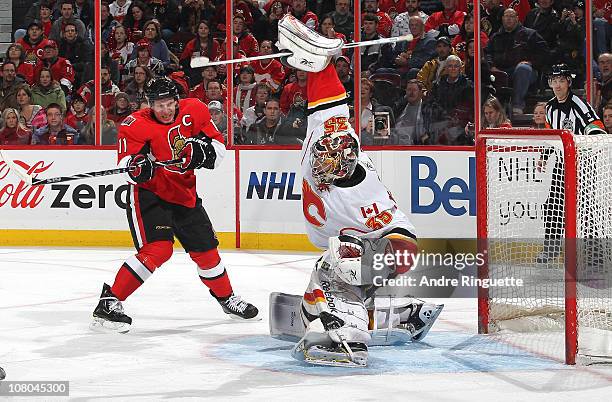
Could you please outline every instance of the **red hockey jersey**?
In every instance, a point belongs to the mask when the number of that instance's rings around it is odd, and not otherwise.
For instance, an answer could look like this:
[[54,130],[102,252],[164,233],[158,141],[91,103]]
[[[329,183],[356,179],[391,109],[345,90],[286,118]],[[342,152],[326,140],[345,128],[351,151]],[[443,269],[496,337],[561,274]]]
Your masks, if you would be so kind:
[[379,0],[379,10],[388,14],[392,19],[399,14],[407,11],[406,6],[406,0]]
[[61,84],[67,87],[72,88],[75,78],[75,74],[74,69],[70,61],[62,57],[57,57],[54,61],[46,60],[44,61],[44,65],[50,68],[53,80],[57,81]]
[[297,81],[289,84],[285,86],[282,92],[280,102],[280,107],[283,114],[287,114],[292,105],[296,104],[307,105],[307,86],[300,86]]
[[35,59],[42,60],[44,48],[47,43],[47,39],[43,39],[37,45],[32,45],[23,39],[25,38],[20,38],[16,43],[21,45],[24,50],[24,54],[26,55],[26,59],[31,61]]
[[[127,117],[119,127],[118,140],[118,162],[129,156],[142,152],[149,152],[158,160],[167,160],[176,159],[186,139],[203,133],[215,141],[224,144],[224,138],[212,122],[208,109],[200,100],[187,98],[179,101],[179,109],[175,119],[171,124],[160,124],[155,118],[150,108],[140,110]],[[167,202],[194,208],[196,200],[196,180],[193,170],[182,172],[176,167],[156,168],[155,174],[152,180],[136,185],[139,187],[151,191]]]
[[266,60],[257,60],[250,63],[253,68],[255,73],[254,75],[257,82],[264,82],[272,88],[273,92],[277,92],[281,83],[284,80],[286,73],[282,63],[277,60],[271,59]]
[[445,24],[452,25],[456,25],[460,28],[462,25],[465,17],[465,13],[456,9],[453,13],[447,14],[443,11],[436,12],[431,14],[431,15],[427,20],[425,26],[425,31],[427,32],[433,29],[437,29],[440,25]]

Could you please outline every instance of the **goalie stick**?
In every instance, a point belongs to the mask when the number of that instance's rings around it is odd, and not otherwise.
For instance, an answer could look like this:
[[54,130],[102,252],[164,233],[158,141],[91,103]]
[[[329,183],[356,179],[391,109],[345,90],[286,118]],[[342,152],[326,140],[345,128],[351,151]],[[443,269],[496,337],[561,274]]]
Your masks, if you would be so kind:
[[[33,186],[49,184],[91,178],[106,176],[125,173],[133,170],[137,167],[126,167],[82,173],[68,176],[61,176],[44,179],[36,179],[23,168],[8,158],[0,148],[0,161],[4,161],[10,170],[18,176],[29,186]],[[153,163],[157,166],[169,166],[183,164],[183,158],[166,161],[156,161]]]
[[[293,52],[281,52],[268,55],[255,56],[246,58],[215,61],[211,62],[209,58],[204,56],[191,57],[190,66],[193,68],[197,68],[209,66],[213,66],[254,61],[287,56],[291,56]],[[386,38],[382,38],[373,40],[348,43],[341,47],[343,49],[349,49],[380,44],[398,43],[404,41],[412,41],[414,37],[410,34],[401,36]]]

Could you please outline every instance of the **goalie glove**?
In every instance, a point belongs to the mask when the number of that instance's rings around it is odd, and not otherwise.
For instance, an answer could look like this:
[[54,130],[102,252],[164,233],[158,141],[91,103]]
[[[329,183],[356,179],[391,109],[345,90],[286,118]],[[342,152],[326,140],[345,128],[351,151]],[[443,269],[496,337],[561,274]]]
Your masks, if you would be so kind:
[[323,36],[312,30],[290,14],[286,14],[278,23],[278,38],[277,47],[281,50],[288,50],[292,52],[292,55],[286,56],[281,59],[283,63],[297,69],[309,72],[318,72],[324,70],[330,62],[332,57],[341,53],[341,49],[343,45],[343,41],[338,38],[331,39]]
[[183,158],[183,163],[180,167],[181,171],[186,172],[184,171],[202,168],[213,169],[216,158],[216,152],[212,144],[212,140],[208,136],[203,136],[203,138],[193,137],[187,139],[184,146],[179,153],[178,157]]
[[128,175],[133,182],[138,184],[143,183],[152,179],[154,175],[155,169],[155,165],[153,161],[147,155],[143,154],[136,154],[131,156],[127,163],[127,167],[129,168]]

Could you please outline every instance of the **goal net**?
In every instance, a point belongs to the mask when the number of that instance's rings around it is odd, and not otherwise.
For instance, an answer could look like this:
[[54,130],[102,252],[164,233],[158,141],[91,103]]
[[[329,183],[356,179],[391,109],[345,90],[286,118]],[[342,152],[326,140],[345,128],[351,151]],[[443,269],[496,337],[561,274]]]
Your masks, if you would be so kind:
[[480,278],[502,279],[512,277],[523,280],[523,286],[480,288],[479,293],[479,330],[483,333],[503,331],[520,332],[563,331],[566,363],[574,364],[578,355],[585,363],[612,359],[612,209],[612,135],[574,136],[568,131],[555,130],[505,129],[484,131],[477,141],[478,233],[480,251],[486,250],[487,264],[479,269]]

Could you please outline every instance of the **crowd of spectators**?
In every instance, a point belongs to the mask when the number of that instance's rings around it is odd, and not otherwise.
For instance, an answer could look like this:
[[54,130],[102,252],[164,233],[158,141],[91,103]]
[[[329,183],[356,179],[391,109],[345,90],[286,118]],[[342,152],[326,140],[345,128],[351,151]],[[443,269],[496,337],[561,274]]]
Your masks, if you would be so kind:
[[[363,145],[464,145],[473,143],[474,88],[481,87],[483,127],[509,127],[517,117],[533,114],[533,128],[542,126],[542,101],[547,100],[546,74],[553,64],[565,63],[575,71],[574,89],[581,92],[585,84],[585,17],[583,0],[482,0],[480,29],[482,83],[474,85],[474,28],[473,1],[466,0],[363,0],[361,4],[361,41],[412,33],[413,41],[360,47],[337,56],[333,63],[353,105],[355,81],[361,84],[359,120]],[[195,97],[207,104],[217,127],[226,135],[230,124],[234,144],[301,144],[306,135],[307,73],[286,68],[277,58],[234,64],[229,77],[225,66],[192,68],[192,59],[204,56],[211,60],[226,60],[226,40],[233,41],[233,59],[275,53],[278,20],[288,12],[324,36],[350,42],[354,37],[355,11],[351,0],[234,0],[232,14],[232,32],[227,32],[225,0],[110,0],[101,4],[102,50],[100,76],[102,87],[102,145],[116,142],[117,127],[131,112],[147,106],[144,87],[155,76],[167,76],[176,82],[182,97]],[[93,4],[91,0],[34,0],[3,59],[0,82],[0,144],[95,144],[94,95]],[[593,0],[593,46],[595,86],[594,105],[610,130],[612,91],[612,56],[610,52],[612,9],[608,0]],[[353,75],[357,51],[360,55],[360,78]],[[231,106],[227,103],[229,87],[233,88]]]

